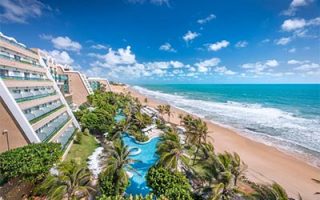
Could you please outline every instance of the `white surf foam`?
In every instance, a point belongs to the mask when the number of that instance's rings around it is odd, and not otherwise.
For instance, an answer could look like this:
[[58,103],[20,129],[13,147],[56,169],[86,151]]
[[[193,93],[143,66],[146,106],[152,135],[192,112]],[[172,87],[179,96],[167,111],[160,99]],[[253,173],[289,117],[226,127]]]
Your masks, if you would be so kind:
[[277,108],[265,107],[259,104],[250,104],[232,101],[224,102],[219,102],[199,100],[190,99],[182,96],[163,93],[159,91],[154,91],[137,86],[132,87],[142,94],[162,101],[201,117],[235,128],[248,137],[259,141],[269,145],[275,146],[283,150],[288,150],[295,153],[301,153],[308,157],[320,157],[320,119],[309,119],[294,115],[293,113],[287,112]]

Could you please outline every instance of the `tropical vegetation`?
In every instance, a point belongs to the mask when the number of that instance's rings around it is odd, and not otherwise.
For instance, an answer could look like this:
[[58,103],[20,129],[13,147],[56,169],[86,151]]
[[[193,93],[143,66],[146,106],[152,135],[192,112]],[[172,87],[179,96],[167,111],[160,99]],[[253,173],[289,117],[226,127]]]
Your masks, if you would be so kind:
[[118,140],[108,144],[110,145],[105,148],[107,156],[106,159],[103,173],[100,174],[99,179],[101,193],[107,196],[114,196],[122,194],[125,190],[129,183],[129,178],[126,171],[135,171],[131,164],[138,162],[129,157],[131,152],[128,146],[124,145],[123,140]]
[[38,144],[32,144],[22,147],[10,150],[0,154],[0,174],[5,178],[9,180],[15,178],[20,180],[24,180],[29,181],[34,183],[44,178],[48,174],[50,169],[62,156],[61,145],[56,143],[40,143]]
[[[143,106],[139,100],[128,94],[97,91],[88,97],[88,101],[79,108],[74,114],[81,124],[82,130],[77,133],[73,145],[64,162],[59,162],[62,155],[60,144],[50,143],[33,144],[0,154],[0,177],[8,180],[15,179],[30,181],[39,186],[34,189],[34,195],[50,199],[85,199],[91,196],[99,200],[149,200],[153,199],[166,200],[181,200],[202,199],[225,200],[239,199],[258,200],[288,200],[289,198],[285,190],[277,182],[270,185],[255,184],[244,177],[244,172],[248,168],[237,153],[224,152],[220,153],[215,152],[214,146],[208,140],[208,128],[205,121],[190,115],[179,115],[180,123],[185,129],[183,133],[173,124],[168,124],[173,113],[169,105],[159,105],[157,109],[159,113],[156,120],[143,112]],[[146,179],[151,191],[149,195],[125,196],[125,192],[130,183],[129,172],[139,176],[132,164],[142,161],[132,159],[130,148],[124,144],[121,138],[122,134],[128,134],[138,141],[146,141],[150,139],[141,130],[155,122],[157,128],[164,130],[157,145],[158,161],[149,169]],[[102,171],[98,176],[97,185],[92,186],[92,177],[87,167],[87,157],[100,145],[104,148],[103,155],[101,159]],[[313,179],[316,183],[320,183],[319,179]],[[149,100],[145,99],[143,103],[147,104]],[[96,139],[100,140],[99,145]]]
[[57,168],[55,173],[51,173],[35,191],[36,194],[44,195],[48,198],[53,200],[70,199],[78,199],[90,196],[90,192],[95,191],[95,189],[90,186],[91,176],[89,170],[79,165],[74,162],[68,163],[63,163]]
[[190,200],[194,198],[192,198],[191,187],[188,180],[183,173],[177,172],[173,172],[160,166],[161,167],[157,166],[150,168],[147,175],[147,181],[148,185],[152,190],[152,191],[157,197],[164,196],[169,199],[182,200]]

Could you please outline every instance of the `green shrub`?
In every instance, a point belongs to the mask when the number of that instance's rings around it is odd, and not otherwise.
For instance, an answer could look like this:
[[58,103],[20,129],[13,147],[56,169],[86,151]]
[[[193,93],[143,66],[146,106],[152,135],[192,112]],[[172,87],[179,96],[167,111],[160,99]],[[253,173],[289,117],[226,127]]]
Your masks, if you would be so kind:
[[83,133],[79,131],[79,132],[76,133],[76,138],[75,136],[74,143],[77,144],[82,144],[83,138]]
[[[108,196],[119,195],[117,194],[115,194],[115,185],[113,182],[113,180],[114,178],[112,173],[104,172],[99,175],[99,186],[101,194],[106,195],[104,196]],[[129,184],[129,180],[128,182],[121,182],[119,188],[119,194],[121,194],[124,192]]]
[[166,129],[166,125],[165,124],[162,120],[158,119],[156,121],[157,128],[161,130],[162,130]]
[[148,185],[152,190],[154,194],[158,197],[162,195],[168,198],[168,199],[183,200],[192,200],[191,192],[190,188],[191,188],[186,177],[181,173],[177,172],[172,172],[164,168],[160,167],[153,167],[149,169],[147,176],[147,181]]
[[3,177],[8,179],[17,178],[21,179],[35,182],[44,178],[47,174],[52,166],[60,159],[62,155],[61,144],[55,143],[41,143],[37,144],[32,144],[22,147],[11,150],[0,154],[0,173]]
[[140,142],[145,142],[149,140],[149,137],[141,133],[142,134],[137,134],[135,137],[136,140]]
[[137,141],[141,142],[145,142],[149,140],[149,137],[141,132],[142,131],[136,130],[138,131],[134,130],[130,130],[129,133],[129,135],[133,136]]
[[85,133],[83,134],[87,136],[90,135],[89,129],[85,128],[83,133]]
[[102,134],[106,132],[110,132],[115,123],[115,121],[112,112],[109,112],[107,108],[106,107],[108,106],[106,106],[102,108],[97,108],[93,111],[88,113],[83,114],[80,121],[81,121],[82,126],[89,129],[90,133],[95,134]]

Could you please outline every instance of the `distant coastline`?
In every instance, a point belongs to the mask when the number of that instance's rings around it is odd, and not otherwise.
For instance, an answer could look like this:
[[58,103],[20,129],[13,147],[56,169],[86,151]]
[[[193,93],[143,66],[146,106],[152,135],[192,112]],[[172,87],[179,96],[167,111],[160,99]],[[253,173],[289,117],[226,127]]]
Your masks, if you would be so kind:
[[[129,87],[142,94],[162,102],[168,103],[184,111],[208,120],[215,124],[231,129],[241,135],[258,142],[277,148],[285,153],[292,155],[307,162],[312,165],[318,167],[320,166],[320,150],[313,148],[317,146],[316,141],[312,141],[313,138],[320,140],[320,136],[319,132],[320,128],[320,120],[316,113],[311,116],[306,117],[298,113],[294,113],[289,109],[304,109],[311,110],[311,105],[315,107],[316,112],[320,111],[313,102],[309,102],[310,105],[304,105],[307,102],[301,102],[304,108],[295,108],[285,109],[285,105],[279,103],[274,105],[265,105],[264,101],[260,99],[251,102],[246,99],[242,99],[238,100],[237,97],[227,98],[223,97],[217,98],[202,92],[198,91],[192,97],[192,91],[180,89],[184,87],[189,87],[194,84],[184,84],[179,86],[173,85],[168,86],[166,85],[162,86],[166,89],[163,93],[162,88],[158,91],[156,86],[150,87],[138,86]],[[238,84],[218,84],[219,89],[224,87],[234,90],[232,86],[238,87]],[[212,84],[196,84],[199,91],[202,86],[212,86]],[[299,142],[300,136],[303,140],[303,134],[309,134],[304,142]],[[171,91],[167,88],[180,88],[176,91]],[[256,84],[251,84],[248,89],[254,88]],[[278,87],[286,89],[285,84]],[[315,84],[309,84],[311,88]],[[240,87],[247,85],[243,83]],[[217,96],[222,95],[217,92]],[[295,85],[299,87],[300,83]],[[236,89],[234,92],[237,93]]]

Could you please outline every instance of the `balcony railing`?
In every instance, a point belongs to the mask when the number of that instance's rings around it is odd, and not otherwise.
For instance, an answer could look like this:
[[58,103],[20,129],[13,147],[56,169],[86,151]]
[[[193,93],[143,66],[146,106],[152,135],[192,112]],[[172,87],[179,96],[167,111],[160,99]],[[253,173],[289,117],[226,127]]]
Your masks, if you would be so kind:
[[9,43],[13,45],[26,50],[34,54],[36,53],[30,49],[29,49],[26,47],[22,45],[8,39],[4,37],[1,37],[0,35],[0,39]]
[[10,57],[11,56],[5,56],[7,55],[0,54],[0,58],[4,58],[5,59],[14,61],[19,62],[24,64],[28,64],[33,66],[36,67],[43,68],[40,64],[36,64],[25,61]]
[[12,94],[16,101],[16,102],[20,103],[21,102],[28,101],[41,98],[49,96],[52,96],[57,94],[56,91],[52,90],[53,91],[47,91],[46,93],[38,92],[16,93],[14,93]]
[[31,113],[25,114],[30,123],[33,124],[43,119],[48,116],[64,107],[64,105],[60,105],[62,104],[60,103],[58,104],[57,104],[53,106],[52,105],[47,108],[43,109],[42,111],[37,113],[38,114]]
[[73,126],[69,127],[65,130],[65,132],[61,134],[58,138],[56,142],[61,143],[62,147],[62,149],[65,149],[68,144],[72,139],[75,132],[76,132],[76,128]]
[[44,78],[46,79],[42,78],[28,77],[18,76],[6,75],[2,74],[1,73],[0,78],[7,80],[32,80],[43,81],[47,81],[50,79]]
[[41,141],[46,142],[50,140],[70,119],[71,118],[67,115],[63,115],[61,116],[60,116],[48,124],[49,125],[41,129],[40,133],[37,133]]

